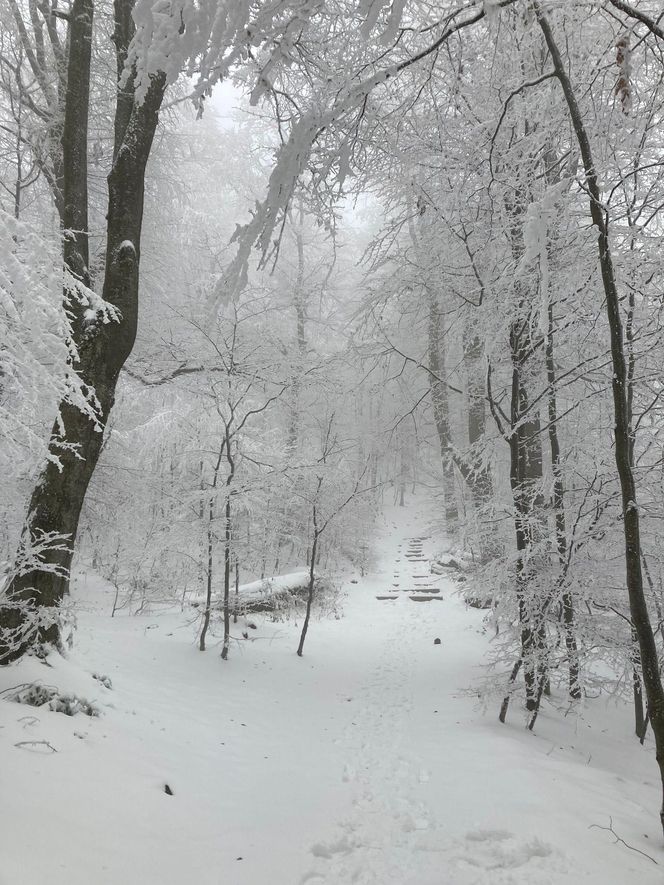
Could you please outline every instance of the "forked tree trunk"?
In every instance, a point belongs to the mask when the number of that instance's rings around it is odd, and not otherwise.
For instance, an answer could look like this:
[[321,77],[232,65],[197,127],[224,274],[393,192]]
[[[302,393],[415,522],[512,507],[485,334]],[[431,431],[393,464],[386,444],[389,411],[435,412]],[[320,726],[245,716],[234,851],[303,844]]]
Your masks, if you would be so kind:
[[[137,325],[140,243],[143,214],[144,177],[165,88],[165,75],[154,75],[143,104],[136,104],[132,77],[117,94],[113,164],[108,179],[107,241],[103,299],[119,312],[119,320],[103,324],[100,317],[89,319],[80,309],[73,325],[80,358],[78,372],[86,384],[95,391],[99,406],[97,423],[70,405],[60,404],[61,428],[55,424],[49,448],[51,456],[59,458],[59,467],[50,459],[40,475],[30,500],[23,542],[25,546],[51,532],[67,536],[67,543],[45,554],[45,568],[17,575],[8,588],[8,604],[0,614],[0,626],[5,637],[0,646],[0,661],[5,663],[20,656],[31,646],[59,644],[59,628],[55,609],[68,592],[70,569],[82,505],[102,448],[103,434],[114,399],[119,374],[134,345]],[[69,72],[63,136],[65,179],[65,227],[75,233],[65,239],[65,263],[84,286],[89,282],[87,254],[87,121],[93,0],[75,0],[71,15],[69,50]],[[122,72],[134,28],[132,16],[133,0],[115,0],[115,42],[118,78]]]
[[[621,490],[627,586],[632,623],[638,639],[649,717],[655,739],[656,755],[664,796],[664,692],[659,667],[658,654],[645,595],[641,559],[640,518],[634,475],[631,462],[631,431],[628,406],[627,373],[620,306],[609,237],[609,231],[590,143],[581,112],[564,62],[549,23],[538,4],[534,3],[534,8],[549,50],[557,77],[560,82],[582,158],[592,221],[597,230],[598,257],[603,285],[611,345],[614,416],[615,459]],[[660,813],[660,820],[664,831],[664,801]]]

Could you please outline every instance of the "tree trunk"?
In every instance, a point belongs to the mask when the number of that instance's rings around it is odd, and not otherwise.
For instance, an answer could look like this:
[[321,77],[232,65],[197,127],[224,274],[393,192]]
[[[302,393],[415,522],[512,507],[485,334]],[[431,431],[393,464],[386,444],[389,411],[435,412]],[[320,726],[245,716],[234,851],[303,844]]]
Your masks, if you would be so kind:
[[309,581],[306,612],[297,651],[297,655],[301,657],[303,654],[303,650],[309,624],[315,589],[315,564],[318,550],[319,532],[317,521],[317,512],[316,503],[313,506],[313,538],[310,565],[309,574]]
[[538,571],[536,545],[540,540],[542,463],[538,416],[528,416],[529,408],[528,394],[522,377],[523,365],[518,356],[520,348],[514,330],[511,336],[513,361],[512,402],[512,432],[510,438],[510,479],[515,511],[515,531],[517,554],[515,579],[521,638],[521,653],[526,691],[526,708],[530,713],[537,710],[544,683],[546,667],[546,635],[542,612],[543,604],[536,579]]
[[445,369],[445,356],[443,332],[441,324],[440,308],[436,294],[427,288],[428,304],[428,359],[430,371],[428,375],[430,385],[434,418],[439,441],[443,473],[443,488],[445,507],[446,528],[450,537],[457,537],[459,528],[459,518],[456,498],[454,464],[452,453],[452,440],[449,416],[449,403],[446,385],[443,380]]
[[631,635],[632,647],[631,652],[632,668],[633,698],[635,734],[641,740],[644,738],[646,729],[646,718],[643,699],[642,681],[640,674],[640,659],[637,636],[632,627]]
[[[8,605],[1,614],[0,626],[7,637],[0,646],[0,662],[14,660],[32,646],[59,644],[59,629],[56,608],[68,592],[70,569],[83,501],[101,451],[103,434],[114,400],[118,376],[135,342],[138,310],[138,281],[145,173],[165,88],[165,75],[154,75],[143,104],[135,103],[133,78],[119,91],[116,105],[114,157],[108,180],[107,244],[103,299],[119,312],[117,320],[105,324],[100,317],[88,318],[81,306],[75,318],[74,332],[79,354],[78,372],[98,399],[98,421],[93,421],[71,405],[60,404],[60,422],[54,426],[49,447],[50,455],[60,460],[57,467],[51,458],[43,469],[31,497],[22,544],[25,548],[53,532],[67,539],[45,554],[43,568],[15,576],[8,589]],[[85,286],[89,281],[87,252],[87,114],[89,89],[92,0],[76,0],[71,17],[68,83],[63,138],[65,161],[65,228],[73,233],[65,238],[65,261],[74,276]],[[115,0],[115,38],[118,73],[122,72],[133,29],[132,0]]]
[[221,657],[223,661],[228,658],[230,638],[230,594],[231,572],[231,549],[232,520],[230,494],[228,488],[225,509],[224,570],[224,593],[223,604],[224,626],[224,636]]
[[548,391],[548,430],[553,478],[553,497],[556,545],[561,572],[559,577],[562,582],[561,615],[567,653],[569,678],[569,696],[575,700],[580,699],[581,695],[579,659],[575,628],[574,601],[566,579],[568,550],[566,520],[564,505],[564,486],[558,434],[558,423],[554,350],[554,341],[553,306],[549,298],[546,347],[545,351]]
[[236,553],[234,564],[235,570],[235,599],[233,611],[233,623],[237,624],[238,617],[239,603],[239,561]]
[[[214,540],[214,533],[213,529],[215,497],[223,455],[227,444],[227,433],[222,440],[213,472],[211,487],[208,503],[207,550],[206,601],[201,632],[199,642],[199,649],[204,652],[206,648],[206,636],[209,628],[211,613]],[[203,482],[201,468],[201,483]]]
[[230,634],[230,621],[231,559],[231,549],[233,533],[232,518],[231,489],[235,472],[235,462],[232,452],[232,443],[227,423],[226,428],[226,455],[229,471],[226,482],[225,522],[224,541],[224,602],[223,606],[224,618],[224,637],[221,655],[222,659],[226,660],[229,652]]
[[460,466],[461,472],[470,489],[477,523],[480,547],[480,560],[484,563],[501,555],[500,543],[492,526],[486,526],[485,521],[494,498],[493,480],[490,466],[482,463],[481,448],[485,444],[486,430],[486,374],[484,362],[484,342],[477,334],[465,334],[463,342],[463,352],[466,377],[467,399],[467,422],[469,443],[472,452],[470,465]]
[[209,627],[211,615],[212,590],[213,582],[213,534],[214,502],[211,496],[210,498],[208,508],[207,551],[206,590],[206,599],[202,627],[199,640],[199,647],[200,651],[206,651],[206,638]]
[[[521,655],[526,693],[526,709],[536,715],[546,679],[547,649],[546,630],[544,620],[545,602],[537,579],[542,570],[540,546],[546,534],[542,490],[542,452],[540,416],[537,408],[530,408],[529,379],[535,374],[533,367],[537,342],[533,340],[532,305],[534,298],[533,285],[517,276],[514,283],[516,313],[510,327],[509,343],[512,368],[510,454],[510,482],[512,491],[517,554],[515,580],[521,639]],[[525,188],[520,186],[513,201],[507,207],[510,218],[510,243],[515,265],[518,269],[524,254],[523,222],[529,198]]]
[[[664,796],[664,692],[659,667],[658,654],[645,595],[641,561],[640,516],[637,502],[636,485],[631,462],[631,431],[627,398],[627,374],[620,309],[620,299],[616,282],[609,237],[608,221],[602,201],[597,173],[586,128],[564,63],[550,26],[539,5],[535,3],[535,11],[546,41],[568,108],[572,124],[582,157],[592,220],[598,234],[597,244],[611,343],[615,454],[616,465],[621,489],[626,570],[626,580],[632,623],[638,637],[644,685],[648,704],[648,711],[656,745],[656,755]],[[664,800],[660,812],[660,820],[664,831]]]

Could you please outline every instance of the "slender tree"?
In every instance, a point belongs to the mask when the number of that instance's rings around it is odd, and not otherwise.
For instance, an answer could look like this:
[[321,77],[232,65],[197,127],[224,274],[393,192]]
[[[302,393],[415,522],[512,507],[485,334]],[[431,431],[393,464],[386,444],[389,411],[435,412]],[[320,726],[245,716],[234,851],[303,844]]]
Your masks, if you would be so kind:
[[[629,419],[627,381],[627,372],[619,294],[615,273],[609,233],[609,220],[602,199],[597,169],[583,115],[552,28],[539,3],[535,3],[535,9],[568,110],[582,159],[592,221],[597,231],[597,244],[611,345],[615,456],[616,466],[620,483],[625,550],[626,582],[633,626],[638,638],[644,684],[648,701],[648,712],[656,744],[656,756],[664,792],[664,689],[660,674],[658,654],[644,590],[641,555],[640,520],[635,479],[630,455],[632,434]],[[664,832],[664,797],[660,817]]]

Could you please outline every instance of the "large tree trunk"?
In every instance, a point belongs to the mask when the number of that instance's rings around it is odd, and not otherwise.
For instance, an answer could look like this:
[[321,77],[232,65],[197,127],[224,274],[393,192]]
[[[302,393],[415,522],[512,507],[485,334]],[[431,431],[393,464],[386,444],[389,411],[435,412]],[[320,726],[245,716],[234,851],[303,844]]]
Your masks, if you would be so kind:
[[[601,272],[611,344],[615,456],[621,491],[627,586],[632,623],[638,638],[644,684],[648,705],[648,712],[655,740],[657,761],[664,794],[664,692],[659,667],[658,654],[644,590],[641,556],[640,519],[632,461],[632,431],[630,426],[627,384],[627,373],[619,295],[615,275],[609,237],[609,229],[589,139],[567,70],[550,26],[539,5],[535,2],[535,10],[550,53],[556,74],[560,82],[582,158],[592,221],[597,230],[598,258]],[[660,820],[664,830],[664,801],[660,813]]]
[[[0,661],[6,662],[20,656],[31,646],[59,644],[59,630],[56,608],[68,591],[70,569],[82,505],[102,448],[103,434],[114,399],[119,374],[132,349],[136,335],[138,308],[138,281],[145,173],[165,88],[165,75],[154,76],[143,104],[136,104],[132,77],[119,92],[116,106],[114,157],[108,180],[107,246],[103,298],[119,314],[115,322],[103,323],[100,317],[90,319],[81,309],[75,323],[75,336],[80,358],[77,368],[83,380],[95,392],[98,403],[98,421],[94,421],[72,406],[60,404],[60,420],[54,427],[49,449],[59,465],[49,460],[37,482],[30,501],[23,545],[27,547],[52,532],[66,537],[66,542],[45,553],[43,567],[16,576],[8,589],[8,605],[1,614],[0,626],[10,633],[0,644]],[[78,233],[65,239],[65,262],[84,286],[89,283],[87,253],[87,113],[89,89],[92,0],[77,0],[71,18],[68,83],[63,141],[65,164],[65,227]],[[115,42],[119,77],[123,70],[128,46],[133,33],[132,0],[115,0]]]

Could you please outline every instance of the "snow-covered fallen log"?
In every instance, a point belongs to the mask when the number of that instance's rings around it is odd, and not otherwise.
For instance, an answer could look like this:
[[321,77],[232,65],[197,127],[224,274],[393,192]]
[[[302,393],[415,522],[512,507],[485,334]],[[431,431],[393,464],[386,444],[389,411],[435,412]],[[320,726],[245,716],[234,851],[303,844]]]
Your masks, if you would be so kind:
[[[231,588],[230,603],[231,611],[241,613],[272,611],[281,610],[305,601],[308,593],[310,574],[305,570],[282,575],[269,577],[240,585],[236,594],[235,587]],[[321,577],[315,576],[315,595],[330,589],[330,583]],[[217,591],[213,594],[212,606],[215,611],[223,608],[223,592]],[[205,601],[204,596],[199,594],[191,603],[195,607],[201,607]]]

